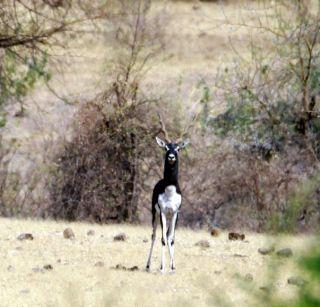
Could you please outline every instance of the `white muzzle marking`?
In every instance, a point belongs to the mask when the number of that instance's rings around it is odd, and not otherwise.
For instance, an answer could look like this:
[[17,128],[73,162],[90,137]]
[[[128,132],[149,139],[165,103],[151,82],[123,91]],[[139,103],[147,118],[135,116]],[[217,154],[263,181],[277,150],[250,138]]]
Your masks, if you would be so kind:
[[174,154],[170,154],[168,155],[168,159],[170,162],[174,162],[176,159],[175,155]]

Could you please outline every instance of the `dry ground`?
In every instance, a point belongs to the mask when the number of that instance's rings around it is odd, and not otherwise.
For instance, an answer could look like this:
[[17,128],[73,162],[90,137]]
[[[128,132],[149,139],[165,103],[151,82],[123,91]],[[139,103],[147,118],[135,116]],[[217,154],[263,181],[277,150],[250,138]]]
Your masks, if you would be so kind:
[[[214,238],[204,231],[195,231],[179,228],[176,237],[176,273],[163,275],[158,272],[160,261],[160,244],[159,239],[154,254],[152,271],[149,275],[144,270],[150,243],[151,227],[120,225],[101,226],[81,223],[73,224],[52,222],[0,219],[0,306],[180,306],[221,305],[226,302],[236,305],[254,304],[255,294],[263,295],[259,287],[274,284],[276,293],[282,297],[293,297],[297,288],[287,285],[287,278],[298,273],[292,262],[306,247],[311,239],[302,236],[275,238],[257,234],[248,234],[245,242],[230,242],[226,232]],[[228,65],[236,55],[233,48],[244,57],[248,52],[247,46],[249,34],[242,28],[226,23],[226,16],[235,23],[240,22],[244,14],[249,22],[254,21],[260,11],[252,10],[253,1],[228,1],[225,7],[213,2],[166,2],[170,20],[166,35],[167,47],[163,56],[154,60],[144,83],[148,91],[173,97],[172,104],[180,99],[188,106],[188,99],[194,85],[202,78],[212,81],[218,67]],[[43,86],[39,86],[26,100],[26,117],[12,117],[7,126],[6,137],[18,139],[20,147],[11,166],[12,170],[19,170],[27,184],[30,179],[29,172],[47,162],[45,153],[59,136],[66,136],[66,129],[78,105],[66,105]],[[54,74],[51,85],[60,96],[79,101],[94,97],[108,80],[106,69],[112,47],[98,37],[90,37],[89,42],[75,39],[70,49],[63,51],[56,57],[62,64],[57,68],[63,75]],[[274,243],[281,247],[293,247],[294,258],[280,260],[258,254],[257,249]],[[62,231],[69,226],[75,233],[76,239],[72,241],[63,238]],[[130,238],[125,242],[113,242],[113,235],[124,231]],[[34,236],[34,241],[18,241],[17,236],[23,232],[31,232]],[[134,272],[111,269],[118,264],[128,267],[138,266],[139,270]],[[208,239],[212,247],[204,249],[195,246],[196,241]],[[242,281],[247,274],[252,274],[253,281]],[[51,264],[54,270],[43,270],[43,265]],[[95,236],[86,236],[89,229],[95,230]],[[104,262],[104,267],[94,266],[99,260]],[[245,10],[238,10],[241,5]],[[222,109],[217,104],[217,111]]]
[[[255,295],[262,296],[261,286],[274,285],[274,293],[282,297],[291,297],[295,294],[297,287],[287,284],[287,278],[298,273],[292,261],[308,246],[312,239],[300,236],[276,238],[258,234],[246,234],[246,241],[228,241],[226,232],[217,237],[211,237],[207,232],[178,229],[176,236],[176,273],[163,275],[158,272],[160,256],[160,243],[158,239],[154,255],[152,273],[146,273],[144,269],[150,242],[150,227],[119,225],[100,226],[95,224],[34,221],[26,220],[0,219],[0,277],[0,306],[181,306],[190,306],[221,305],[225,303],[233,305],[246,305],[250,303],[257,306]],[[291,258],[280,260],[275,256],[262,256],[257,251],[258,247],[267,246],[273,243],[277,244],[277,248],[291,247],[295,255]],[[34,241],[18,241],[17,236],[25,231],[34,234]],[[66,227],[71,227],[75,234],[75,240],[64,239],[62,232]],[[113,242],[113,236],[124,231],[129,237],[126,242]],[[134,272],[113,269],[118,263],[126,267],[138,266],[139,270]],[[205,249],[195,246],[196,241],[203,239],[209,240],[211,246]],[[53,266],[52,270],[42,269],[47,263]],[[252,274],[253,281],[244,280],[247,274]],[[94,230],[95,234],[91,236],[86,235],[88,230]],[[94,266],[100,260],[105,266]]]

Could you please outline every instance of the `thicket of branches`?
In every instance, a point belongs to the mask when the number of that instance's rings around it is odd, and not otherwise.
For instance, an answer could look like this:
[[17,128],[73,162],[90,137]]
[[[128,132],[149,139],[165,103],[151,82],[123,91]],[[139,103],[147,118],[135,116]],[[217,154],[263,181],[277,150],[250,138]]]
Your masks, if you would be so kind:
[[[234,25],[257,31],[268,41],[268,48],[251,41],[251,59],[239,57],[235,64],[218,74],[216,84],[207,84],[204,79],[195,86],[199,101],[194,103],[202,109],[192,122],[193,112],[189,110],[190,119],[176,105],[142,92],[143,79],[151,59],[159,54],[164,47],[163,32],[164,21],[156,14],[150,14],[151,0],[127,1],[112,1],[112,7],[99,25],[107,27],[114,51],[108,65],[108,83],[105,90],[94,100],[81,103],[72,123],[72,140],[61,139],[55,145],[53,157],[48,166],[45,189],[49,191],[49,197],[34,204],[31,215],[36,216],[103,222],[136,222],[150,218],[150,198],[153,186],[162,174],[162,156],[154,142],[154,136],[161,132],[156,113],[160,110],[173,139],[186,132],[191,140],[191,146],[181,158],[180,171],[183,200],[180,223],[187,226],[216,226],[232,228],[246,227],[254,230],[285,229],[314,229],[319,223],[320,216],[318,178],[320,151],[320,126],[319,109],[320,79],[319,38],[320,24],[319,11],[311,10],[300,1],[280,1],[273,5],[272,10],[267,9],[265,16],[253,24],[242,23]],[[7,65],[17,60],[15,53],[32,55],[35,51],[37,66],[27,71],[22,83],[30,84],[30,89],[38,78],[49,78],[46,69],[46,51],[37,49],[60,41],[51,41],[51,36],[36,39],[31,43],[22,44],[17,52],[18,44],[4,53]],[[69,1],[36,1],[37,8],[64,18],[73,10]],[[80,1],[76,3],[84,14],[70,21],[70,26],[96,12],[100,8],[87,6]],[[215,117],[213,102],[226,104],[225,112]],[[14,189],[18,176],[1,182],[0,197],[7,189],[2,187],[10,181],[10,187]],[[10,155],[6,154],[0,157],[7,167]],[[66,21],[60,20],[63,33],[67,33]],[[3,206],[2,214],[17,214]],[[11,87],[11,97],[17,97],[15,87]],[[20,81],[12,83],[21,89]],[[45,29],[39,28],[36,33],[44,33]],[[25,40],[22,30],[20,40]],[[14,79],[15,73],[7,76]],[[107,8],[102,6],[101,13]]]
[[[320,223],[319,190],[315,187],[310,193],[308,200],[301,201],[299,210],[294,204],[294,192],[305,179],[315,177],[319,169],[320,151],[320,107],[319,103],[320,87],[320,60],[319,47],[320,13],[319,8],[315,11],[300,1],[281,1],[272,8],[272,14],[268,13],[254,25],[243,21],[239,26],[257,30],[269,40],[270,49],[251,42],[251,61],[240,57],[234,66],[220,74],[217,83],[217,92],[227,104],[227,110],[214,118],[206,110],[211,108],[205,103],[202,119],[203,128],[218,136],[231,150],[231,155],[227,155],[228,150],[223,151],[225,156],[218,168],[220,172],[214,189],[217,195],[226,195],[225,205],[222,209],[222,214],[234,215],[241,224],[253,223],[252,228],[261,230],[270,227],[285,229],[290,224],[287,217],[291,215],[291,223],[303,229],[313,229]],[[251,214],[254,219],[243,219],[243,212]],[[212,157],[213,165],[217,158]]]
[[109,25],[114,32],[114,45],[116,49],[112,67],[109,72],[115,81],[107,85],[107,89],[93,101],[85,103],[80,109],[74,122],[74,136],[71,142],[65,142],[61,151],[57,153],[55,160],[57,167],[54,171],[50,191],[51,203],[49,208],[42,208],[42,215],[47,216],[72,220],[87,220],[99,222],[135,222],[139,220],[140,209],[138,200],[144,186],[144,177],[141,169],[154,148],[154,138],[159,131],[156,119],[155,105],[158,101],[144,95],[141,89],[140,82],[150,59],[159,53],[163,45],[160,29],[164,28],[159,24],[156,17],[148,18],[150,1],[120,1],[108,18]]
[[60,47],[67,47],[70,33],[79,31],[78,27],[86,21],[93,21],[106,15],[104,7],[91,5],[84,1],[54,0],[3,0],[0,7],[0,171],[1,179],[0,202],[0,212],[4,215],[18,214],[25,198],[19,187],[19,174],[10,172],[8,168],[18,144],[14,141],[9,144],[2,141],[5,130],[1,128],[6,126],[7,105],[19,103],[20,109],[16,116],[24,116],[24,100],[26,96],[35,86],[37,81],[41,80],[47,82],[51,79],[51,74],[48,68],[48,64],[53,48]]

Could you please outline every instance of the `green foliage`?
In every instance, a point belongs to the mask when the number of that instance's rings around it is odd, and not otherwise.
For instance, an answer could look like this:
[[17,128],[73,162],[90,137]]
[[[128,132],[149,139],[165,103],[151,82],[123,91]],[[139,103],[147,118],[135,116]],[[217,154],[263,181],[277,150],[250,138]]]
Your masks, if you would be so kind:
[[9,49],[6,49],[3,60],[2,68],[3,68],[0,74],[0,127],[5,125],[6,121],[5,116],[4,107],[8,100],[13,99],[20,101],[27,95],[29,91],[33,89],[38,79],[41,79],[46,81],[50,80],[51,76],[47,69],[48,55],[44,53],[36,57],[29,54],[25,55],[23,59],[16,53]]
[[211,94],[209,86],[206,84],[205,80],[201,79],[197,86],[199,88],[201,88],[201,96],[200,103],[202,107],[202,111],[199,118],[201,127],[203,132],[206,129],[208,120],[209,118],[209,103],[211,98]]
[[299,263],[300,267],[304,272],[304,273],[308,278],[307,284],[301,288],[297,300],[291,305],[298,307],[313,307],[320,306],[320,297],[319,293],[320,285],[320,250],[319,246],[320,238],[318,237],[315,245],[305,256],[300,259]]
[[[209,121],[214,133],[222,137],[230,136],[242,142],[261,144],[267,142],[272,145],[274,150],[279,150],[284,146],[287,139],[290,144],[297,142],[297,138],[306,136],[310,133],[310,142],[320,159],[319,130],[319,108],[315,101],[320,94],[320,55],[318,51],[320,33],[319,20],[299,1],[282,1],[275,8],[274,15],[266,16],[267,23],[262,26],[272,38],[269,42],[271,48],[266,51],[258,43],[250,45],[252,62],[240,58],[231,69],[226,69],[217,82],[217,88],[222,89],[224,100],[228,103],[226,112]],[[288,18],[283,12],[283,7],[290,11],[292,17]]]

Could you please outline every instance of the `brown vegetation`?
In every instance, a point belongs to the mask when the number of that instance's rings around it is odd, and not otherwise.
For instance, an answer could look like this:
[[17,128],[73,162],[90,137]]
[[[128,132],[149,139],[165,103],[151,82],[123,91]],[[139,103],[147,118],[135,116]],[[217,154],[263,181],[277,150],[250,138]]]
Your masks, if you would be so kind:
[[[20,189],[18,173],[16,177],[16,189],[12,183],[0,192],[0,197],[7,195],[1,206],[3,215],[25,215],[100,222],[149,222],[151,188],[160,175],[161,157],[154,144],[154,136],[161,131],[156,114],[160,111],[170,133],[175,137],[187,132],[193,146],[181,157],[181,178],[183,197],[183,209],[179,223],[193,227],[249,228],[255,230],[312,230],[318,223],[320,214],[318,206],[319,194],[314,182],[318,182],[319,156],[319,86],[317,82],[319,75],[319,13],[299,4],[286,1],[269,5],[251,4],[260,12],[250,23],[240,18],[230,19],[225,13],[224,27],[239,27],[246,36],[253,35],[244,55],[237,51],[235,63],[218,71],[206,72],[194,85],[193,93],[183,93],[183,104],[178,101],[178,94],[168,95],[160,90],[164,83],[156,78],[152,83],[145,81],[150,68],[165,54],[166,42],[169,50],[175,43],[168,40],[165,12],[159,2],[141,1],[113,1],[111,9],[93,27],[97,33],[102,32],[111,50],[102,90],[94,99],[78,101],[68,133],[48,141],[42,167],[33,172],[31,181],[24,190]],[[48,1],[36,8],[52,11],[72,9],[67,2]],[[100,10],[86,3],[75,16],[81,20]],[[197,34],[199,39],[211,42],[215,37],[202,32]],[[183,8],[188,8],[192,14],[203,14],[200,6],[197,10],[185,3]],[[31,34],[35,45],[44,43],[36,34]],[[169,92],[180,92],[179,85],[170,84]],[[163,74],[162,68],[155,66],[156,75]],[[198,4],[217,9],[218,4]],[[195,103],[187,103],[184,98],[187,94]],[[75,34],[81,33],[80,28],[73,28]],[[210,62],[209,51],[205,62]],[[27,34],[21,33],[22,42]],[[45,43],[51,43],[51,35]],[[304,191],[304,183],[310,187]]]

